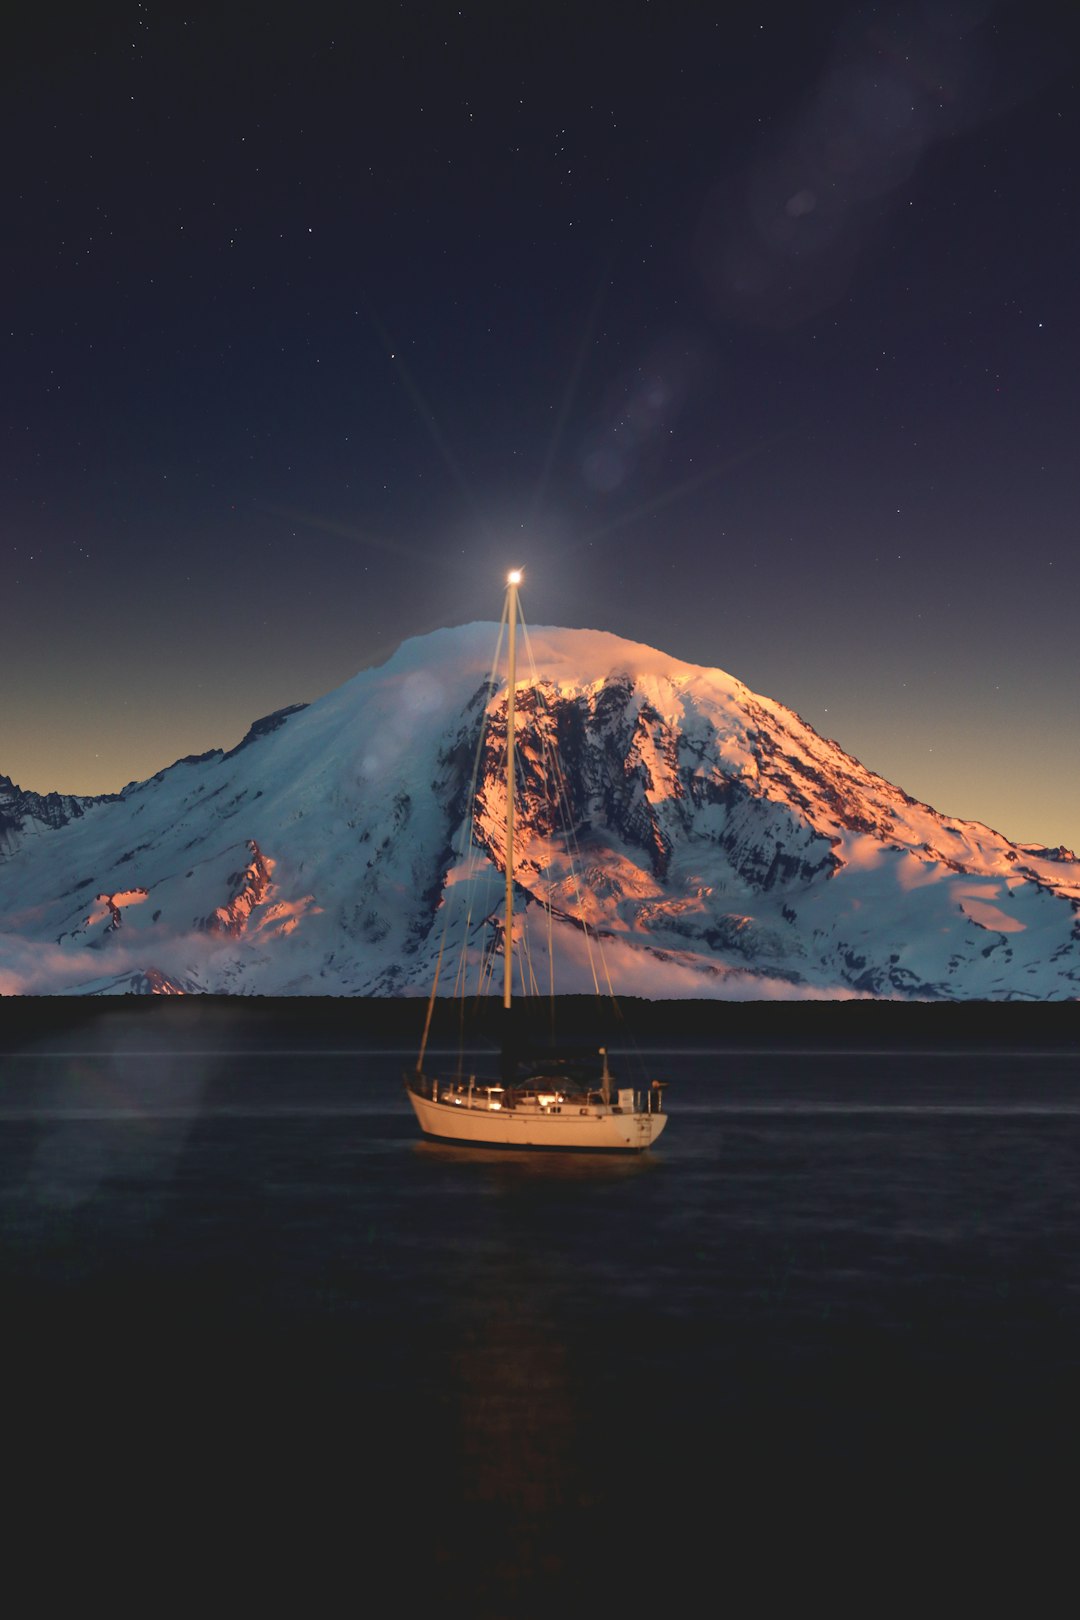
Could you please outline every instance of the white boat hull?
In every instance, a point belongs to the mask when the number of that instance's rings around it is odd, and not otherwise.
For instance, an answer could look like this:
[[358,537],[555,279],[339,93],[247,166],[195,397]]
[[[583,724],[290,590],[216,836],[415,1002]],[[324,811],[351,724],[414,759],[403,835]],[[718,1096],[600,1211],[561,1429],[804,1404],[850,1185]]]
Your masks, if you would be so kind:
[[631,1111],[600,1102],[583,1103],[563,1101],[558,1108],[492,1106],[485,1098],[460,1095],[444,1100],[421,1095],[408,1083],[408,1095],[422,1131],[429,1137],[459,1144],[571,1151],[643,1152],[653,1144],[666,1126],[668,1116],[660,1111]]

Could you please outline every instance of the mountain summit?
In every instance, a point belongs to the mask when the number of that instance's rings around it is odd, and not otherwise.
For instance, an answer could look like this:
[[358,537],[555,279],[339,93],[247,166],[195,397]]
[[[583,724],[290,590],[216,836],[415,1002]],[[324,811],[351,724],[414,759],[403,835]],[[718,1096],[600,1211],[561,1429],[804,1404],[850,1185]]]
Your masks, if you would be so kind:
[[[868,770],[778,702],[756,695],[724,671],[701,668],[601,631],[532,629],[518,681],[520,795],[514,875],[541,985],[547,987],[549,934],[557,991],[592,989],[594,970],[624,993],[650,996],[1072,999],[1080,995],[1080,865],[1070,851],[1014,844],[985,826],[941,815]],[[25,793],[0,776],[0,991],[11,993],[421,994],[427,991],[444,934],[449,958],[467,929],[476,951],[498,938],[505,842],[505,687],[491,672],[497,626],[476,623],[407,641],[384,666],[363,672],[323,699],[257,721],[239,748],[193,756],[105,798]],[[453,913],[471,824],[481,878],[472,912]],[[555,744],[565,791],[561,813],[552,808],[550,743]]]

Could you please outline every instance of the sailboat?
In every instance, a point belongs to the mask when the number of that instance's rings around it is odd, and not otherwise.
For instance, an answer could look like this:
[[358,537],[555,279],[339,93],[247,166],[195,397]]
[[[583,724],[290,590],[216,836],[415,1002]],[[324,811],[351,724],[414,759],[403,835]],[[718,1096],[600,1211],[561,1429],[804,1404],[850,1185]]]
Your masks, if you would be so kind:
[[516,646],[521,570],[508,574],[506,620],[508,627],[505,888],[503,1008],[504,1037],[501,1067],[497,1078],[459,1071],[446,1078],[425,1072],[425,1055],[438,981],[438,973],[429,1001],[420,1052],[415,1068],[405,1074],[406,1091],[423,1134],[431,1139],[470,1146],[639,1154],[652,1146],[668,1123],[663,1106],[664,1082],[654,1080],[640,1089],[619,1084],[609,1068],[607,1048],[600,1047],[590,1061],[549,1053],[520,1062],[512,1035],[511,1016],[514,964],[514,873]]

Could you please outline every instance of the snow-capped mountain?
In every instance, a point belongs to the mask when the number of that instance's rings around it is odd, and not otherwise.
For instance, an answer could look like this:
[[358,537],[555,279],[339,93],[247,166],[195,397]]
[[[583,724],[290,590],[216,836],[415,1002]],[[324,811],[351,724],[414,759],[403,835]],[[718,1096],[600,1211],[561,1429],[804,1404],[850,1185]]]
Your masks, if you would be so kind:
[[[566,993],[600,985],[643,996],[1072,999],[1080,995],[1080,864],[1069,851],[1014,844],[985,826],[940,815],[863,767],[785,708],[718,670],[703,669],[601,631],[534,629],[518,679],[519,805],[514,868],[522,973]],[[0,776],[0,992],[13,993],[194,992],[381,995],[427,993],[441,951],[440,990],[450,992],[465,972],[473,989],[484,952],[499,954],[505,845],[505,682],[491,679],[496,626],[474,624],[407,641],[383,667],[365,671],[325,698],[260,720],[236,749],[193,756],[105,798],[24,793]],[[550,788],[557,772],[566,788],[560,805]]]

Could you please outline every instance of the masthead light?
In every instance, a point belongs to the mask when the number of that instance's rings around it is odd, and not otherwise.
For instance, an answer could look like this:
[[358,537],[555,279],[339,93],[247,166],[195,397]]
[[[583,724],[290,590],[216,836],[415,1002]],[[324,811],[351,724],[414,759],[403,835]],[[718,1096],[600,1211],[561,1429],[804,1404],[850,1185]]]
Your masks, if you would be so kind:
[[516,586],[520,584],[522,579],[522,570],[515,569],[509,572],[507,579],[508,584],[512,586]]

